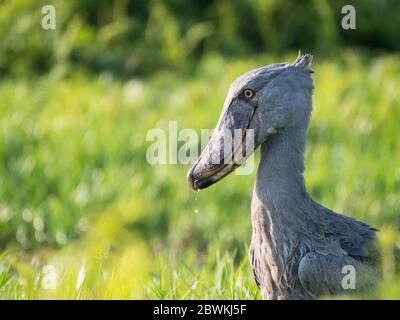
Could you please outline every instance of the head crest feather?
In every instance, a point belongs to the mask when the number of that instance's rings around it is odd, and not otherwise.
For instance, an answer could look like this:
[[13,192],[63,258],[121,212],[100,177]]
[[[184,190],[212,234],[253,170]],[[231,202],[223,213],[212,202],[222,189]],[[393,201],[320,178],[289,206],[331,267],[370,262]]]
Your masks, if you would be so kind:
[[293,64],[294,66],[298,67],[302,67],[312,72],[311,65],[313,57],[312,55],[307,53],[303,55],[301,54],[300,49],[298,55],[298,56]]

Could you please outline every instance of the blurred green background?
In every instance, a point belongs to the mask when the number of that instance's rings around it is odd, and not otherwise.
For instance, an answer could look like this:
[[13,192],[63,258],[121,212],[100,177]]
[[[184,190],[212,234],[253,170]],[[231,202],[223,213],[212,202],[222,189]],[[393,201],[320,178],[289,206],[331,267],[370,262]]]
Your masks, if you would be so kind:
[[[147,131],[155,127],[167,129],[169,120],[178,120],[178,128],[214,128],[230,82],[242,73],[258,66],[296,59],[298,49],[314,54],[315,86],[314,107],[306,158],[306,184],[312,196],[330,208],[362,220],[380,229],[380,242],[384,251],[385,282],[368,297],[400,298],[400,288],[394,270],[390,247],[399,240],[400,194],[400,151],[398,139],[400,132],[400,2],[396,0],[350,1],[356,9],[357,30],[343,30],[341,9],[348,1],[284,1],[267,0],[151,1],[4,0],[0,4],[0,299],[177,298],[260,299],[247,260],[247,249],[251,234],[250,201],[255,174],[247,176],[230,176],[211,188],[196,194],[187,189],[185,176],[190,165],[151,165],[146,162]],[[56,30],[43,30],[41,8],[49,3],[56,7]]]

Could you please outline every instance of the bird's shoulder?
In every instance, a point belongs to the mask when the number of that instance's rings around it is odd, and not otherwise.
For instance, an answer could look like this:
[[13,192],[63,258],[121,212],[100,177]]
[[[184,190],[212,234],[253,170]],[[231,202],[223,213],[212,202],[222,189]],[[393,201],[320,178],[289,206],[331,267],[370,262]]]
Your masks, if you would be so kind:
[[376,262],[379,257],[379,252],[377,246],[376,233],[378,230],[365,223],[323,207],[326,217],[327,223],[325,223],[324,236],[327,239],[331,239],[340,245],[340,247],[345,255],[351,256],[360,261],[373,263]]

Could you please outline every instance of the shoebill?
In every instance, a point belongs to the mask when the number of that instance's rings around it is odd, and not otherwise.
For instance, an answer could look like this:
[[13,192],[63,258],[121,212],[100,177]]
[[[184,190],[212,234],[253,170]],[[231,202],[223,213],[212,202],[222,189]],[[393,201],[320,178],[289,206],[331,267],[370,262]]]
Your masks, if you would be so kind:
[[[312,57],[309,53],[298,57],[293,64],[284,63],[274,64],[252,70],[238,77],[231,85],[225,101],[219,122],[208,144],[188,174],[188,182],[191,188],[197,191],[206,188],[220,180],[238,167],[257,147],[261,146],[260,160],[251,203],[252,237],[249,252],[250,262],[256,282],[264,299],[312,299],[327,295],[369,290],[379,275],[377,266],[378,257],[376,246],[376,230],[364,223],[334,212],[315,202],[306,191],[303,175],[306,138],[312,110],[313,85],[311,63]],[[232,145],[223,138],[223,132],[233,132],[241,128],[245,133],[252,133],[254,138],[252,148],[249,152],[240,152],[239,160]],[[225,161],[224,157],[227,153],[222,150],[231,149],[237,161]],[[353,280],[345,279],[351,272],[356,276]]]

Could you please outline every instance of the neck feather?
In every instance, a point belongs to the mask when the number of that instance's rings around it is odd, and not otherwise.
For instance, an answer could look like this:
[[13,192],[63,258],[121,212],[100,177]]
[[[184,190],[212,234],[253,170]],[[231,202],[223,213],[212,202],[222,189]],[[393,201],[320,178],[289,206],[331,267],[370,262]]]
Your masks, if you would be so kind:
[[261,145],[261,158],[257,174],[256,187],[257,194],[261,201],[276,203],[280,201],[288,202],[297,201],[299,197],[303,199],[307,195],[303,176],[304,166],[304,154],[306,142],[307,125],[302,126],[301,125],[284,130],[271,137]]

